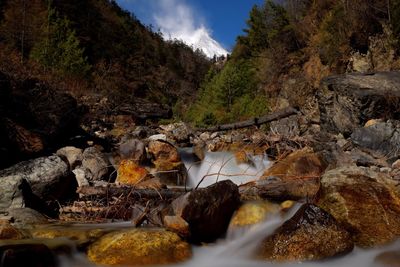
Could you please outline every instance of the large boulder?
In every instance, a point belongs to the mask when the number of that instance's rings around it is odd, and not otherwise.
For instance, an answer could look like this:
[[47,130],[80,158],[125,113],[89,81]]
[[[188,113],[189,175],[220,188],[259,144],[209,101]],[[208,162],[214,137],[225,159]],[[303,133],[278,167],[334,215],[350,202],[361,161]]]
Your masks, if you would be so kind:
[[133,266],[152,265],[171,264],[181,262],[190,258],[191,254],[191,249],[189,244],[185,242],[175,233],[163,230],[155,229],[135,229],[133,230],[117,231],[104,236],[90,246],[88,250],[88,257],[93,263],[104,265],[116,265]]
[[23,180],[27,181],[34,195],[38,196],[39,198],[47,200],[52,199],[61,199],[66,196],[72,194],[70,193],[75,191],[73,189],[76,184],[69,171],[69,166],[59,157],[54,155],[47,157],[43,157],[32,160],[19,163],[9,168],[0,171],[0,183],[10,184],[5,188],[9,188],[9,193],[12,189],[20,190],[17,185]]
[[350,233],[344,228],[328,213],[317,206],[310,204],[304,204],[297,212],[294,216],[277,229],[274,234],[264,239],[257,252],[259,258],[276,261],[296,261],[319,260],[350,252],[354,246]]
[[318,204],[346,226],[353,233],[356,244],[362,247],[370,247],[387,243],[395,239],[400,233],[400,203],[398,183],[392,179],[388,174],[373,171],[368,168],[353,166],[339,168],[326,172],[321,179],[321,189]]
[[380,154],[389,158],[398,158],[400,155],[400,123],[397,121],[390,121],[386,123],[384,122],[378,122],[370,126],[366,127],[362,127],[354,130],[351,136],[352,141],[357,145],[361,147],[373,150],[379,152]]
[[[260,189],[259,192],[264,194],[268,199],[268,194],[263,193],[263,191],[271,193],[271,198],[275,198],[283,200],[288,199],[294,199],[294,200],[307,197],[313,197],[319,191],[319,177],[325,170],[327,166],[321,155],[314,153],[311,148],[307,147],[289,154],[286,158],[278,161],[268,169],[264,173],[260,178],[260,181],[255,182],[257,188]],[[276,188],[274,193],[271,188]]]
[[0,101],[0,154],[4,160],[0,161],[0,167],[6,167],[16,162],[37,156],[47,150],[52,150],[79,130],[79,117],[81,113],[76,101],[71,95],[49,87],[35,80],[16,81],[12,78],[0,73],[1,94]]
[[[169,218],[163,221],[167,227],[180,233],[185,232],[190,233],[189,238],[195,242],[212,242],[226,232],[228,226],[232,215],[240,203],[240,198],[238,188],[231,180],[225,180],[205,188],[198,189],[188,193],[178,198],[171,203],[169,213],[165,216]],[[178,226],[175,222],[181,222]],[[186,227],[187,231],[182,230]],[[168,222],[174,222],[169,225]],[[175,219],[170,217],[177,217]]]
[[386,117],[395,119],[399,117],[398,103],[400,96],[400,72],[379,72],[366,74],[355,73],[328,77],[323,79],[319,93],[319,104],[321,124],[322,129],[336,133],[351,134],[357,128],[364,124],[370,119]]

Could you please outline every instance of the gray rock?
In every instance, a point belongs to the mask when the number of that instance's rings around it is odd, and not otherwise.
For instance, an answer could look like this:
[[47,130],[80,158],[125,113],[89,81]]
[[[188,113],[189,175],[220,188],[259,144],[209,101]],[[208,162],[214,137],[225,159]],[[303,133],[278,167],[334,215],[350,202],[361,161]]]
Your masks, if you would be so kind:
[[298,118],[298,115],[294,115],[289,117],[281,119],[280,120],[271,122],[270,127],[271,131],[276,134],[286,137],[292,137],[300,135],[300,130]]
[[74,182],[70,175],[67,163],[64,162],[60,157],[53,155],[53,156],[34,159],[29,161],[21,162],[7,169],[0,171],[0,181],[7,181],[10,185],[10,189],[20,184],[23,179],[25,179],[31,187],[33,194],[43,199],[59,199],[71,192],[66,192],[66,190],[71,188],[71,182]]
[[6,210],[11,207],[23,207],[25,203],[25,200],[23,196],[23,192],[21,188],[21,185],[25,182],[24,178],[20,177],[8,176],[9,177],[4,177],[0,179],[0,186],[1,190],[0,199],[0,211],[2,211]]
[[33,226],[39,224],[44,224],[48,223],[48,221],[45,216],[42,215],[42,214],[35,210],[28,208],[12,208],[7,211],[7,215],[12,217],[13,220],[15,224],[28,227]]
[[392,122],[386,122],[388,123],[379,122],[371,126],[355,129],[351,137],[353,142],[361,147],[373,150],[378,152],[384,156],[391,158],[396,158],[400,156],[400,123],[394,121]]
[[70,147],[66,147],[59,149],[56,153],[56,155],[60,157],[69,164],[71,170],[75,169],[78,166],[82,163],[83,156],[82,151],[83,150],[75,147],[69,146]]
[[108,175],[110,172],[111,164],[105,155],[95,147],[90,147],[86,149],[85,149],[83,153],[82,168],[87,169],[90,173],[90,174],[86,176],[91,180],[97,180],[108,179]]
[[351,134],[353,130],[362,125],[370,119],[385,117],[390,118],[396,116],[393,110],[397,110],[397,101],[400,97],[400,72],[380,72],[371,74],[350,74],[326,77],[322,82],[319,92],[318,100],[320,115],[322,129],[335,133]]
[[119,152],[122,159],[129,159],[133,160],[138,163],[142,162],[146,159],[146,155],[145,146],[143,142],[137,139],[132,139],[126,138],[128,139],[123,139],[120,145],[119,146]]

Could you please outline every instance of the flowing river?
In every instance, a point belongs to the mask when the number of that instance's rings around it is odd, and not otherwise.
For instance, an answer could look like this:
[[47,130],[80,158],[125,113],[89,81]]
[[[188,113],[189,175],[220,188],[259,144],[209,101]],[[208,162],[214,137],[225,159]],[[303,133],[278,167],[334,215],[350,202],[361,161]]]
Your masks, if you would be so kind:
[[[330,267],[343,267],[347,266],[358,267],[399,266],[400,265],[382,265],[375,261],[375,257],[382,252],[400,250],[400,241],[395,242],[385,247],[367,250],[356,248],[349,254],[344,256],[319,262],[287,263],[274,263],[252,259],[252,254],[261,241],[295,213],[301,204],[296,204],[292,209],[283,216],[278,214],[274,217],[270,217],[265,221],[251,227],[240,228],[228,231],[225,237],[212,244],[205,246],[193,246],[193,256],[189,261],[173,266],[196,267],[205,267],[209,266],[222,267],[262,267],[277,266],[284,267],[291,266]],[[218,180],[230,179],[238,184],[246,183],[259,177],[265,169],[269,167],[270,162],[263,156],[249,156],[248,164],[236,164],[234,155],[225,152],[207,153],[204,160],[198,164],[191,156],[190,150],[182,150],[182,157],[189,171],[189,181],[188,186],[193,187],[199,186],[202,187],[208,186]],[[95,266],[89,262],[83,253],[79,252],[75,249],[71,256],[60,256],[61,267],[90,267]],[[70,227],[90,229],[127,229],[131,228],[130,222],[90,225],[75,225]]]

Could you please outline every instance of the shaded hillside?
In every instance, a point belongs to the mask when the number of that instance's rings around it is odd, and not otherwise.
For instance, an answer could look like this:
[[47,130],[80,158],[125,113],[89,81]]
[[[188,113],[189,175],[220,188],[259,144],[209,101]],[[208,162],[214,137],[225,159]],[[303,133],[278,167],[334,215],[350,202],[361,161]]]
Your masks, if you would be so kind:
[[222,123],[264,114],[271,109],[283,108],[289,105],[301,108],[304,114],[308,114],[312,117],[316,107],[315,94],[322,78],[328,75],[349,72],[361,72],[395,70],[400,68],[399,54],[400,50],[399,39],[400,5],[398,0],[384,1],[347,0],[343,1],[323,0],[319,1],[299,0],[273,1],[267,0],[261,5],[252,7],[243,36],[238,37],[233,53],[224,68],[214,68],[203,83],[196,103],[185,118],[199,125]]
[[179,41],[165,42],[160,34],[145,26],[131,14],[121,9],[114,1],[98,0],[7,0],[1,1],[0,52],[0,69],[5,72],[20,79],[37,78],[61,89],[72,91],[77,95],[91,93],[107,96],[116,103],[133,101],[138,98],[173,106],[178,97],[191,97],[198,87],[210,64],[208,59],[199,51],[194,52],[191,48]]

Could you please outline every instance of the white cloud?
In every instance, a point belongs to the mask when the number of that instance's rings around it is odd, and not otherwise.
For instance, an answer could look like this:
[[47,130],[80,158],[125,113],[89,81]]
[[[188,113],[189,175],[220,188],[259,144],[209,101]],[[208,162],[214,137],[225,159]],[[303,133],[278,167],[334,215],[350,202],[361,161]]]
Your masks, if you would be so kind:
[[[157,29],[160,29],[165,39],[176,39],[181,40],[197,49],[201,49],[207,56],[211,57],[215,55],[226,55],[228,52],[216,41],[211,37],[212,33],[206,26],[205,20],[198,12],[194,12],[193,8],[184,0],[153,0],[149,8],[152,13],[152,19]],[[131,2],[136,2],[141,0],[134,0]],[[144,0],[148,3],[148,0]]]

